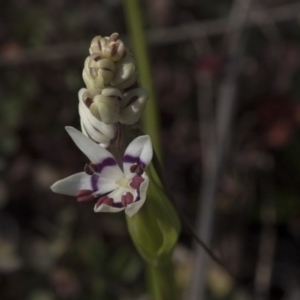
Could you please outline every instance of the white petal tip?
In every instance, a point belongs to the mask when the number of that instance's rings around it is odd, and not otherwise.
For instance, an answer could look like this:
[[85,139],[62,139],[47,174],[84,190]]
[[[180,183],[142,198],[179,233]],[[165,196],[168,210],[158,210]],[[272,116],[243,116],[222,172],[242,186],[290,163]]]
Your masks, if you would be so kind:
[[131,218],[136,212],[129,211],[125,209],[125,212],[128,217]]
[[51,191],[54,192],[55,192],[55,182],[54,184],[50,186]]
[[61,188],[62,184],[61,185],[62,180],[60,180],[56,182],[50,186],[51,191],[55,193],[62,194],[64,194]]
[[139,211],[142,206],[143,206],[144,202],[143,202],[137,201],[139,202],[132,203],[131,205],[127,206],[127,208],[125,210],[126,215],[131,218],[131,217]]
[[69,133],[72,132],[77,131],[74,127],[70,126],[65,126],[65,130]]
[[104,212],[114,213],[124,210],[124,207],[119,208],[110,206],[105,204],[102,204],[98,207],[94,206],[94,211],[95,213]]

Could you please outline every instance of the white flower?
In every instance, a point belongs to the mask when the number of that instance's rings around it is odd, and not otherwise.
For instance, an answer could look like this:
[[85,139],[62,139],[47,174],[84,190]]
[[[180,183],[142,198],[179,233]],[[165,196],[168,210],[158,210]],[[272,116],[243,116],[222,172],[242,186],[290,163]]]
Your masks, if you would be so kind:
[[87,89],[82,88],[78,93],[79,99],[79,113],[81,121],[81,127],[82,131],[85,135],[101,145],[101,146],[106,148],[110,143],[110,142],[115,136],[115,125],[108,125],[102,122],[92,115],[91,111],[89,109],[83,99],[84,99],[83,95]]
[[77,197],[78,202],[85,202],[95,200],[96,202],[94,209],[95,212],[117,212],[125,209],[125,213],[130,217],[136,213],[144,204],[149,183],[149,179],[144,170],[149,164],[152,158],[153,152],[150,137],[146,135],[138,137],[131,142],[125,151],[123,159],[122,171],[113,155],[105,149],[96,144],[73,127],[66,127],[67,131],[75,143],[84,154],[88,157],[91,162],[85,166],[85,172],[78,173],[57,182],[51,186],[52,191],[54,192]]

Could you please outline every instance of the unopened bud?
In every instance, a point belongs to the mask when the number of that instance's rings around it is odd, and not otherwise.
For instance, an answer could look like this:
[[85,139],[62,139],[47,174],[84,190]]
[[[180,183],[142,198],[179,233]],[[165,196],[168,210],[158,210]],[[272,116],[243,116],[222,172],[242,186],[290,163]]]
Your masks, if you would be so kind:
[[134,59],[130,56],[128,56],[116,63],[116,68],[115,72],[114,77],[111,83],[112,85],[121,89],[125,89],[133,85],[137,80],[137,75],[135,63]]
[[120,123],[131,125],[137,122],[141,116],[145,109],[147,102],[149,96],[147,91],[145,89],[141,88],[134,88],[124,94],[124,98],[122,102],[122,105],[120,117]]
[[[106,124],[111,124],[115,123],[119,121],[121,105],[122,94],[118,89],[114,88],[106,88],[100,91],[95,91],[95,90],[91,92],[87,91],[84,96],[85,101],[89,101],[90,102],[85,104],[90,104],[89,107],[90,111],[94,117]],[[88,100],[92,97],[92,101]]]
[[115,136],[115,125],[108,125],[102,122],[92,115],[89,108],[93,102],[94,96],[102,92],[98,90],[94,90],[88,91],[85,89],[81,89],[79,92],[79,112],[82,132],[88,137],[98,143],[103,147],[107,147],[110,143],[110,142]]
[[102,58],[106,58],[110,59],[114,61],[117,61],[124,57],[125,57],[127,51],[125,47],[123,42],[119,39],[118,38],[119,34],[118,33],[114,33],[109,37],[105,37],[97,36],[92,40],[91,45],[89,50],[91,54],[97,54],[101,56]]
[[115,64],[112,60],[103,58],[96,54],[94,54],[86,58],[83,71],[83,79],[88,89],[99,89],[103,88],[108,85],[109,85],[114,76],[115,70]]

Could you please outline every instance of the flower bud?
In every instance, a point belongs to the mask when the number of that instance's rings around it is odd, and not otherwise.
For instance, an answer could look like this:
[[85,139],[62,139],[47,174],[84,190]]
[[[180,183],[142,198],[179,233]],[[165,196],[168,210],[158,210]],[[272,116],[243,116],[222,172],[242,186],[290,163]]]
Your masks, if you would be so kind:
[[79,111],[81,126],[82,131],[85,135],[101,145],[101,146],[106,148],[110,143],[110,142],[115,136],[115,125],[108,125],[100,121],[95,117],[93,116],[88,107],[89,102],[91,99],[92,95],[100,91],[92,91],[92,94],[88,93],[86,89],[81,89],[79,92]]
[[112,85],[121,89],[125,89],[133,85],[137,80],[137,74],[134,59],[130,56],[128,56],[116,63],[116,69],[113,80],[111,82]]
[[150,164],[147,171],[150,183],[147,193],[147,198],[142,208],[134,215],[130,218],[126,218],[129,231],[134,244],[142,257],[150,264],[154,266],[162,266],[169,263],[171,259],[173,249],[177,241],[180,231],[180,222],[176,211],[170,202],[165,193],[152,164]]
[[87,90],[83,95],[83,100],[89,109],[92,115],[102,122],[109,125],[118,122],[120,116],[120,112],[122,96],[121,92],[115,88],[105,88],[102,90]]
[[88,89],[100,89],[106,87],[110,83],[114,76],[115,68],[115,64],[111,59],[102,58],[97,54],[93,54],[86,58],[84,65],[83,74],[83,79]]
[[149,96],[147,91],[143,88],[135,88],[130,90],[124,94],[124,97],[121,103],[121,110],[119,122],[124,124],[131,125],[137,122],[141,116],[146,106],[147,102]]
[[95,54],[99,55],[103,58],[107,58],[116,61],[120,60],[121,58],[125,56],[127,51],[123,43],[120,39],[118,39],[119,34],[118,33],[114,33],[109,37],[105,37],[97,36],[92,40],[91,45],[89,50],[91,54]]

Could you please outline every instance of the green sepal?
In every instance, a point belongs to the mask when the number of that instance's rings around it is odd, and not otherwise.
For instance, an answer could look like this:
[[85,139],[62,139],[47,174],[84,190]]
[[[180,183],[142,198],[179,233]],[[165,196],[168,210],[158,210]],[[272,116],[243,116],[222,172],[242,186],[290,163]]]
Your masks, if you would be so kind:
[[156,266],[161,266],[170,262],[173,249],[178,239],[181,228],[179,218],[175,209],[167,197],[165,192],[154,168],[153,164],[150,164],[147,170],[150,182],[145,203],[143,206],[134,216],[126,218],[128,227],[132,240],[141,256],[150,264]]

